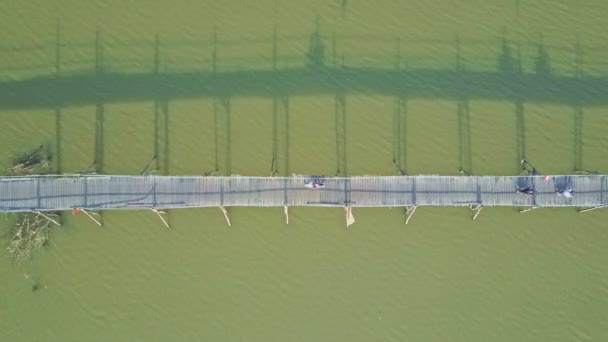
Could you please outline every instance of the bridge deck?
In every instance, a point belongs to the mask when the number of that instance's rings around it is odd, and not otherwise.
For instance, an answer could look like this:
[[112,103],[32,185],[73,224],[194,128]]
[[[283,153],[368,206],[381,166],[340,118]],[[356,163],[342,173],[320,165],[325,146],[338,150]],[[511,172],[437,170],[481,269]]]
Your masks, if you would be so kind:
[[[73,208],[82,208],[91,210],[137,208],[175,208],[229,206],[326,206],[381,207],[424,205],[433,206],[464,206],[475,204],[487,206],[595,207],[608,205],[608,191],[607,176],[600,175],[549,176],[548,181],[539,176],[532,177],[524,176],[369,176],[325,179],[325,188],[312,190],[304,186],[306,177],[259,177],[143,176],[61,175],[57,176],[0,177],[0,212],[69,210]],[[556,195],[556,190],[570,185],[576,192],[572,199]],[[517,187],[534,186],[535,194],[529,197],[516,192]]]

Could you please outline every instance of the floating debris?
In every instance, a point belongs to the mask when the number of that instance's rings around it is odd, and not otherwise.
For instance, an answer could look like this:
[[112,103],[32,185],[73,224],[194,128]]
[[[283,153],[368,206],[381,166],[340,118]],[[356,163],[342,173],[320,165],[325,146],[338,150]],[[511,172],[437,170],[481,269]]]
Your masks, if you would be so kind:
[[27,175],[48,173],[50,171],[52,159],[48,147],[44,145],[41,145],[33,151],[18,157],[15,161],[12,166],[8,168],[9,175]]
[[18,214],[17,222],[14,228],[14,232],[13,237],[9,243],[8,250],[11,257],[18,261],[22,261],[31,259],[34,253],[41,248],[47,245],[50,237],[50,233],[52,228],[52,224],[58,224],[59,220],[59,213],[47,213],[43,214],[39,212],[25,212]]
[[[59,225],[60,212],[56,212],[44,213],[31,211],[18,213],[16,219],[16,223],[12,230],[13,234],[8,247],[9,255],[16,260],[21,261],[31,259],[34,253],[42,247],[47,245],[49,240],[52,224]],[[12,166],[7,169],[10,175],[20,176],[40,174],[44,174],[50,172],[52,158],[48,146],[41,145],[32,151],[16,158]]]

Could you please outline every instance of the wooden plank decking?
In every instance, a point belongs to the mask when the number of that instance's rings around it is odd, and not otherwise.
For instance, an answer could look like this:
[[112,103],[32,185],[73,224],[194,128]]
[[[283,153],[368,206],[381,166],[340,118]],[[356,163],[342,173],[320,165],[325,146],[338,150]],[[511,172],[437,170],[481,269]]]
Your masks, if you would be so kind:
[[[153,208],[161,209],[222,206],[335,206],[368,207],[423,206],[466,206],[471,205],[494,206],[585,207],[598,207],[608,205],[608,185],[606,175],[591,175],[551,176],[546,180],[540,176],[531,177],[525,176],[369,176],[325,179],[325,188],[312,190],[304,186],[306,176],[288,177],[258,177],[144,176],[61,175],[57,176],[0,177],[0,212],[39,211],[54,211],[81,208],[91,210]],[[556,189],[567,183],[576,191],[573,198],[557,196]],[[535,188],[535,194],[529,197],[516,192],[516,187],[529,184]]]

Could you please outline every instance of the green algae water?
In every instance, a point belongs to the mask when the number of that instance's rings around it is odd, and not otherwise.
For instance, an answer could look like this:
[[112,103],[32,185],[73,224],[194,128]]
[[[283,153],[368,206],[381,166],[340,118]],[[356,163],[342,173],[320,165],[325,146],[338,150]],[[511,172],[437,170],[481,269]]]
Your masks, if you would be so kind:
[[[136,1],[55,1],[1,2],[0,59],[0,164],[5,171],[14,156],[44,143],[54,149],[55,170],[68,173],[94,168],[108,174],[139,174],[154,154],[160,174],[238,174],[242,175],[303,174],[394,175],[399,167],[408,174],[456,174],[461,170],[481,175],[519,174],[521,158],[527,158],[544,174],[565,174],[580,170],[608,172],[608,108],[604,82],[608,72],[605,28],[608,6],[604,1],[381,1]],[[0,341],[405,341],[602,341],[608,339],[607,211],[600,209],[580,214],[574,209],[537,209],[521,215],[518,208],[486,208],[474,222],[468,208],[419,208],[406,226],[402,208],[353,209],[357,222],[346,230],[343,209],[290,208],[290,223],[286,226],[281,208],[230,208],[231,228],[217,208],[168,211],[170,230],[150,211],[104,211],[102,229],[85,216],[64,214],[61,228],[54,229],[50,243],[30,263],[12,263],[4,246],[0,253]],[[157,74],[174,77],[164,91],[145,85],[123,90],[110,102],[88,87],[101,74],[117,75],[112,84],[124,85],[140,75]],[[316,81],[338,75],[336,70],[357,70],[354,81],[340,75],[339,93]],[[294,81],[283,85],[285,93],[246,86],[263,75],[270,82]],[[176,77],[182,73],[217,79],[204,89]],[[7,246],[12,216],[0,214],[0,243]],[[492,85],[485,91],[470,84],[447,82],[455,74]],[[423,76],[424,82],[402,83],[394,72]],[[540,75],[538,83],[514,82],[531,73]],[[385,84],[370,76],[369,71],[386,71]],[[281,76],[289,70],[300,70],[302,77]],[[53,78],[79,87],[57,87]]]

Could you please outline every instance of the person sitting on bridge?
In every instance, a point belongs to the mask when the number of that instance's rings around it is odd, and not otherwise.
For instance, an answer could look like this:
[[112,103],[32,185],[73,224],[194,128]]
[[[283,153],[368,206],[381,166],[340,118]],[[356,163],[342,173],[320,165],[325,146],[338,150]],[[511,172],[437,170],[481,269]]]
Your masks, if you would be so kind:
[[324,188],[325,186],[323,179],[319,177],[314,177],[316,178],[310,179],[305,181],[305,187],[312,189],[315,189]]
[[519,193],[524,194],[528,196],[530,196],[534,195],[535,191],[534,191],[533,187],[529,186],[528,187],[521,189],[523,188],[517,189],[518,194]]
[[574,196],[574,190],[571,188],[569,187],[563,190],[558,191],[558,196],[559,196],[563,195],[564,197],[571,198]]

